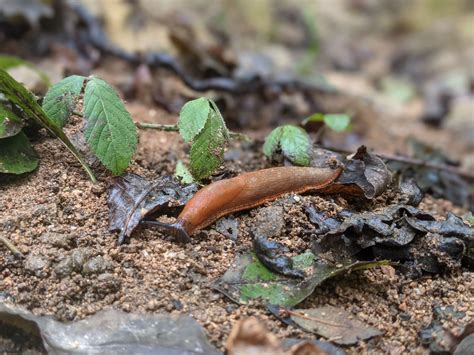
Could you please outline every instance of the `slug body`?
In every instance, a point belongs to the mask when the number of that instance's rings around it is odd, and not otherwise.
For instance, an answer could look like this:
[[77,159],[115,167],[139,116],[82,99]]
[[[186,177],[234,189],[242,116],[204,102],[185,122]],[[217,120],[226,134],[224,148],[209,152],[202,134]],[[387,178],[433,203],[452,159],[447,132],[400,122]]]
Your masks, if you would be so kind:
[[210,184],[197,192],[186,205],[178,217],[176,222],[172,224],[167,224],[155,221],[147,221],[147,223],[158,225],[167,229],[180,241],[189,241],[192,234],[216,221],[221,217],[237,211],[245,210],[275,199],[284,194],[292,192],[299,193],[321,190],[335,181],[341,173],[341,169],[301,167],[276,167],[242,174],[233,178],[218,181]]

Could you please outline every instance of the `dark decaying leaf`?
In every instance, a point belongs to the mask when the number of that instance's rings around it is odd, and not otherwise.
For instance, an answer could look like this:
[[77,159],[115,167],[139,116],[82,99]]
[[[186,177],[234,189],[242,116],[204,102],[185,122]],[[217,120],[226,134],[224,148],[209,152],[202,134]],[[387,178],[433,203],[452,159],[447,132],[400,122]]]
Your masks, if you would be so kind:
[[317,227],[312,232],[317,235],[321,235],[329,232],[329,231],[337,229],[342,223],[336,219],[330,217],[323,211],[318,211],[314,206],[308,205],[304,205],[304,209],[311,223]]
[[108,202],[109,208],[109,227],[111,231],[120,230],[118,242],[120,244],[128,237],[138,225],[141,220],[162,208],[166,206],[173,207],[179,207],[184,205],[192,196],[198,190],[196,185],[181,186],[178,181],[171,177],[162,177],[153,181],[149,181],[138,175],[129,173],[121,177],[115,178],[109,192]]
[[191,317],[186,315],[150,314],[133,314],[111,309],[101,311],[90,317],[76,322],[66,323],[56,321],[50,317],[36,316],[25,310],[4,304],[0,304],[0,320],[2,328],[12,326],[26,331],[34,337],[40,338],[48,354],[56,355],[63,354],[154,354],[162,355],[221,354],[208,341],[202,327]]
[[263,236],[256,236],[253,242],[256,255],[263,264],[272,271],[289,277],[304,278],[305,274],[302,270],[296,269],[294,267],[293,259],[286,255],[282,254],[289,251],[283,244],[270,240]]
[[310,309],[296,309],[291,311],[290,317],[295,323],[305,331],[314,333],[329,339],[336,344],[347,345],[351,345],[355,344],[359,341],[369,339],[373,337],[382,335],[381,331],[373,327],[367,325],[355,318],[353,314],[342,309],[328,305],[326,306]]
[[254,253],[247,252],[237,256],[225,274],[213,282],[211,286],[237,303],[244,304],[253,299],[260,299],[265,303],[288,306],[294,306],[313,293],[314,289],[325,280],[352,270],[365,269],[389,264],[385,261],[375,262],[366,262],[344,263],[333,265],[320,262],[315,264],[315,254],[308,252],[292,257],[294,269],[304,271],[306,276],[303,280],[281,276],[273,272],[260,262]]
[[424,193],[423,192],[419,187],[414,180],[410,179],[407,180],[402,182],[401,183],[399,188],[400,192],[405,199],[405,203],[412,206],[417,207],[424,197]]
[[358,196],[364,196],[370,199],[383,193],[391,182],[392,176],[390,172],[383,161],[375,155],[368,153],[366,146],[361,146],[349,160],[340,154],[324,149],[316,149],[313,153],[312,166],[319,167],[326,167],[329,165],[340,164],[344,164],[344,170],[334,184],[331,185],[326,191],[329,193],[336,193],[341,192]]
[[450,319],[460,322],[466,317],[466,312],[456,311],[452,305],[443,307],[437,306],[433,307],[433,321],[426,327],[420,331],[419,336],[421,343],[429,348],[431,354],[454,354],[458,355],[465,354],[471,354],[474,344],[474,322],[463,325],[457,326],[453,329],[447,329],[443,326],[443,322]]
[[[460,206],[469,206],[470,192],[472,189],[466,181],[459,176],[448,171],[437,170],[429,167],[407,164],[402,162],[392,161],[388,163],[391,170],[400,174],[402,181],[413,179],[424,193],[432,194],[434,197],[447,199]],[[440,151],[420,142],[413,140],[409,141],[412,153],[412,157],[418,159],[442,165],[454,165],[454,163]]]
[[436,221],[434,217],[411,206],[403,205],[388,206],[379,212],[352,213],[344,210],[344,219],[343,223],[318,237],[313,239],[313,252],[322,255],[327,259],[332,261],[357,259],[370,260],[376,257],[396,261],[406,262],[410,265],[420,266],[423,271],[432,272],[439,272],[459,268],[462,261],[472,268],[474,228],[465,225],[460,218],[450,213],[445,221]]

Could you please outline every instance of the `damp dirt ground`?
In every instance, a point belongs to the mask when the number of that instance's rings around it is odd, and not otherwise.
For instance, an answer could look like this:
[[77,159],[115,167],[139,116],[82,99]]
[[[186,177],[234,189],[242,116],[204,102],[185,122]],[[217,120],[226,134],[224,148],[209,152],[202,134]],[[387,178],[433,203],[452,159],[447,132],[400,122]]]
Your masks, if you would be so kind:
[[[252,248],[250,232],[255,225],[258,208],[233,215],[240,224],[238,240],[234,241],[210,227],[196,236],[190,244],[180,245],[155,229],[138,229],[124,246],[116,246],[117,235],[108,231],[107,192],[113,178],[104,170],[97,168],[98,184],[91,183],[80,167],[59,142],[41,134],[34,144],[42,162],[36,172],[19,178],[4,177],[0,189],[0,229],[26,257],[21,260],[14,258],[4,246],[0,246],[0,292],[2,301],[21,306],[38,315],[51,315],[62,321],[75,321],[109,307],[129,312],[144,313],[164,312],[190,314],[204,327],[211,342],[221,350],[232,328],[240,318],[257,315],[278,337],[311,338],[315,336],[291,326],[283,325],[258,305],[237,305],[209,287],[210,282],[225,272],[238,252]],[[464,319],[446,319],[443,324],[448,330],[473,319],[474,290],[473,273],[463,269],[443,275],[428,275],[415,279],[408,278],[401,270],[390,267],[357,272],[327,281],[300,305],[302,309],[328,304],[343,308],[384,333],[381,337],[360,343],[346,349],[350,353],[378,352],[397,354],[407,352],[426,353],[418,333],[433,320],[435,307],[453,306],[456,311],[465,312]],[[186,159],[186,148],[177,134],[149,130],[140,132],[139,148],[129,171],[151,178],[173,174],[177,159]],[[310,225],[302,207],[307,203],[330,212],[353,207],[355,202],[339,196],[307,195],[288,199],[283,203],[285,224],[282,241],[295,251],[309,249],[309,243],[300,232]],[[256,145],[233,143],[228,152],[228,170],[235,174],[268,166]],[[419,207],[441,217],[451,210],[460,214],[466,212],[445,201],[427,196]],[[128,105],[133,115],[148,121],[169,123],[177,118],[157,110],[149,110],[133,103]],[[368,204],[367,208],[382,207],[396,200],[397,196],[387,194]],[[4,333],[0,341],[4,351],[19,349]],[[30,343],[27,348],[42,351]]]

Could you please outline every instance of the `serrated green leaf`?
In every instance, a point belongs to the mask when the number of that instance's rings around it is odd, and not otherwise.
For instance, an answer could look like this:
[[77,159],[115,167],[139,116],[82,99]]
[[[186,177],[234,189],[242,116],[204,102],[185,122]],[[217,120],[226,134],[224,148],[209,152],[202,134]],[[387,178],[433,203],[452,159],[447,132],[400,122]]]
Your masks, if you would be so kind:
[[211,109],[209,101],[207,98],[202,97],[188,102],[183,106],[180,112],[178,125],[180,134],[186,142],[191,142],[204,128],[209,116]]
[[224,151],[228,141],[225,127],[221,118],[214,110],[211,110],[208,118],[204,127],[194,140],[190,153],[190,170],[194,178],[198,181],[208,177],[222,164]]
[[26,117],[34,118],[37,121],[47,129],[55,136],[59,138],[62,142],[78,160],[89,175],[92,181],[96,181],[95,176],[77,150],[60,128],[53,123],[37,102],[33,94],[9,75],[6,71],[0,69],[0,91],[11,103],[16,105],[24,111]]
[[21,132],[14,136],[0,140],[0,173],[20,174],[33,171],[38,165],[38,159],[36,154],[28,139],[24,133]]
[[49,86],[50,85],[50,81],[47,75],[41,70],[37,68],[34,64],[30,62],[14,56],[6,55],[0,55],[0,69],[7,70],[16,67],[20,66],[24,66],[28,67],[34,71],[41,79],[45,83]]
[[58,126],[62,128],[66,123],[75,107],[75,101],[81,92],[85,77],[76,75],[74,75],[66,78],[57,83],[50,88],[44,98],[42,105],[43,109],[52,121]]
[[280,149],[280,141],[283,130],[283,126],[280,126],[271,131],[269,135],[268,134],[266,138],[263,146],[263,154],[269,158],[272,158],[273,154],[277,152],[276,151]]
[[14,113],[8,109],[0,105],[0,139],[10,137],[18,134],[21,130],[23,126],[23,121]]
[[94,153],[99,159],[113,174],[118,175],[122,173],[128,166],[135,151],[138,142],[136,127],[131,118],[122,101],[116,92],[109,84],[102,80],[97,78],[92,78],[87,83],[84,96],[84,115],[87,121],[85,132],[86,141],[89,145]]
[[325,115],[324,116],[324,121],[327,126],[333,130],[337,132],[342,132],[347,131],[350,127],[351,117],[345,114],[327,114]]
[[193,176],[192,175],[184,164],[181,160],[178,160],[177,163],[176,167],[175,176],[184,184],[190,184],[194,182]]
[[305,130],[299,127],[291,125],[283,126],[283,131],[280,140],[280,145],[283,153],[289,160],[295,164],[302,166],[309,166],[311,161],[310,151],[311,147],[311,142],[309,136]]

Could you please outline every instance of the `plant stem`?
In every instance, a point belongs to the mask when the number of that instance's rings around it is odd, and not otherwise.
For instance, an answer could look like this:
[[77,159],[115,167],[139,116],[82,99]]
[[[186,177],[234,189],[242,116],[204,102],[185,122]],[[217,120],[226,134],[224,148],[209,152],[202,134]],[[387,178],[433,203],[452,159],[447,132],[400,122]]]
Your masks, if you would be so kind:
[[156,129],[164,131],[171,131],[175,132],[179,131],[179,129],[177,125],[172,125],[151,123],[141,122],[135,122],[136,126],[141,129]]
[[15,257],[23,257],[23,255],[13,244],[10,240],[5,237],[1,236],[0,237],[0,242],[1,242],[13,253]]
[[[140,129],[156,129],[164,131],[178,132],[179,130],[178,126],[175,124],[176,125],[170,124],[159,124],[155,123],[139,122],[135,122],[136,126]],[[252,140],[250,137],[244,134],[236,132],[229,131],[229,136],[232,138],[239,140],[243,140],[248,141]]]

